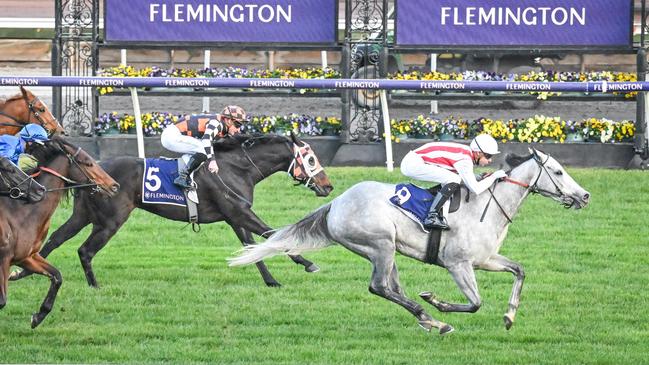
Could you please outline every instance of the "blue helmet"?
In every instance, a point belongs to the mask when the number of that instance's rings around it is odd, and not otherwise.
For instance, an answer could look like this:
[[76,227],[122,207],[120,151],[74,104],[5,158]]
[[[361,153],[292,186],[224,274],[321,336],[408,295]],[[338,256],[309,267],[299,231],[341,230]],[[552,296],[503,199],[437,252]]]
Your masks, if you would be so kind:
[[49,140],[46,130],[41,126],[37,124],[28,124],[20,131],[18,136],[25,142],[40,142]]

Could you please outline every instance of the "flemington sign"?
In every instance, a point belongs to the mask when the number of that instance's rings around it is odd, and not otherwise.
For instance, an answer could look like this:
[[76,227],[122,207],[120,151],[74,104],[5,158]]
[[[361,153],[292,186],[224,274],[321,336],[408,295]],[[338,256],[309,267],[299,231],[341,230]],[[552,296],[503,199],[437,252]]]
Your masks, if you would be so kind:
[[273,43],[334,45],[337,41],[337,0],[104,0],[105,41],[111,43],[138,42],[145,43]]
[[396,0],[396,45],[400,47],[442,47],[453,48],[473,46],[504,48],[531,46],[535,48],[587,47],[618,48],[630,48],[632,44],[633,8],[633,0],[501,0],[479,1],[457,0]]

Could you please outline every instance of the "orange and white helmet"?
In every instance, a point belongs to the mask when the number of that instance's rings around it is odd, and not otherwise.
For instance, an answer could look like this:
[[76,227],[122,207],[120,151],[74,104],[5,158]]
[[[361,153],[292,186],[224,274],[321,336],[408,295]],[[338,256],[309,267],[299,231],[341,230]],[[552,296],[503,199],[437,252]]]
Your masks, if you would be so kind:
[[236,123],[241,124],[248,121],[246,112],[242,107],[235,105],[227,105],[220,114],[224,117],[229,118],[236,122]]

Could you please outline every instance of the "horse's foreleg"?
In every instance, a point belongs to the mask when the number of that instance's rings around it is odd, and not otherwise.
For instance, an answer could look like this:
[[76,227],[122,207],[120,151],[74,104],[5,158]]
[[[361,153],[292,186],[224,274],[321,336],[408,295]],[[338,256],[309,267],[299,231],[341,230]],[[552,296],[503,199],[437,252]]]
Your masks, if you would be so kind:
[[[371,293],[384,298],[401,306],[417,318],[420,326],[429,332],[432,327],[438,328],[440,336],[454,331],[453,327],[435,319],[426,312],[421,305],[405,296],[398,281],[398,273],[392,271],[396,271],[396,267],[394,263],[394,250],[392,253],[384,252],[376,252],[367,256],[373,265],[373,270],[369,290]],[[347,248],[353,249],[353,246],[346,245]]]
[[439,311],[446,312],[476,312],[481,307],[481,300],[478,289],[474,271],[471,263],[465,261],[447,269],[455,281],[461,291],[469,301],[469,304],[463,304],[449,303],[438,300],[435,295],[429,292],[423,292],[419,294],[421,298],[436,307]]
[[3,257],[0,261],[0,310],[6,305],[7,300],[7,296],[8,280],[10,273],[11,261],[9,257]]
[[487,271],[504,272],[511,272],[515,278],[511,295],[509,301],[509,306],[507,311],[503,318],[506,329],[509,330],[513,324],[520,301],[520,295],[522,290],[522,286],[525,278],[525,274],[521,265],[501,255],[495,255],[491,257],[484,263],[479,266],[479,268]]
[[[261,261],[256,263],[256,265],[266,285],[270,287],[279,287],[282,285],[276,281],[267,268],[264,262]],[[250,232],[242,228],[235,226],[231,226],[234,231],[244,247],[252,244],[256,244]]]
[[50,312],[53,306],[58,291],[62,283],[62,277],[59,271],[38,254],[36,254],[18,263],[21,267],[32,272],[46,276],[50,278],[51,284],[48,292],[40,308],[39,312],[32,315],[31,326],[32,328],[36,328],[45,318]]
[[92,268],[92,260],[97,253],[103,248],[117,231],[121,225],[101,226],[95,224],[90,235],[82,245],[78,248],[78,253],[88,284],[93,287],[97,288],[99,287]]
[[[74,214],[60,227],[51,235],[39,253],[44,259],[54,250],[73,237],[86,226],[90,223],[87,216],[83,214]],[[31,275],[34,272],[24,269],[11,273],[10,280],[15,281]]]

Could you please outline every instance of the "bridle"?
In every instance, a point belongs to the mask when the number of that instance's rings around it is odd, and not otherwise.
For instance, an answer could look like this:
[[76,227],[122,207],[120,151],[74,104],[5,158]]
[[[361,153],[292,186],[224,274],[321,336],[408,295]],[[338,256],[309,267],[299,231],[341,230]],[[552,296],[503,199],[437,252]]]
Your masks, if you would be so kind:
[[[505,182],[520,186],[528,190],[529,193],[534,194],[539,194],[547,197],[562,198],[567,196],[561,189],[545,165],[550,160],[550,155],[548,155],[544,162],[535,150],[533,153],[533,158],[536,163],[540,167],[539,172],[532,184],[529,184],[506,177],[499,179],[493,187],[488,189],[491,195],[489,200],[486,205],[480,220],[481,223],[485,216],[490,203],[493,200],[510,224],[512,220],[498,201],[494,194],[498,182]],[[555,191],[546,190],[538,187],[538,183],[544,172],[548,175],[547,176],[554,186]],[[567,209],[573,207],[575,200],[574,198],[570,198],[570,203],[567,202],[562,199],[563,206]]]
[[30,123],[31,116],[33,115],[40,125],[44,128],[50,133],[46,126],[46,121],[42,118],[41,113],[45,111],[45,108],[43,108],[39,111],[36,107],[37,102],[42,102],[38,97],[34,95],[34,98],[30,101],[27,97],[24,93],[21,97],[25,102],[29,112],[26,122],[15,117],[0,110],[0,114],[14,121],[15,123],[0,122],[0,125],[5,126],[16,127],[21,128]]
[[[314,185],[313,178],[323,170],[317,159],[311,149],[309,145],[303,142],[303,146],[299,146],[295,143],[292,144],[286,140],[285,144],[289,151],[293,155],[293,159],[286,172],[298,183],[296,185],[304,184],[305,186],[310,188]],[[240,144],[246,158],[257,171],[263,180],[266,177],[256,164],[254,162],[247,150],[254,145],[257,138],[250,138]]]
[[287,173],[298,183],[295,185],[303,184],[307,187],[310,188],[315,185],[313,178],[323,170],[323,168],[319,163],[315,155],[308,144],[303,142],[303,146],[299,146],[295,143],[293,143],[293,159],[287,171]]
[[72,164],[81,171],[88,182],[86,183],[82,183],[71,179],[65,176],[53,169],[44,166],[38,167],[38,171],[31,175],[32,178],[39,176],[43,172],[53,175],[64,181],[67,185],[61,188],[47,189],[46,192],[49,192],[61,190],[66,190],[85,187],[93,187],[91,194],[102,191],[98,183],[95,182],[80,165],[76,158],[81,151],[81,147],[77,147],[76,152],[72,155],[65,150],[64,152],[71,164]]

